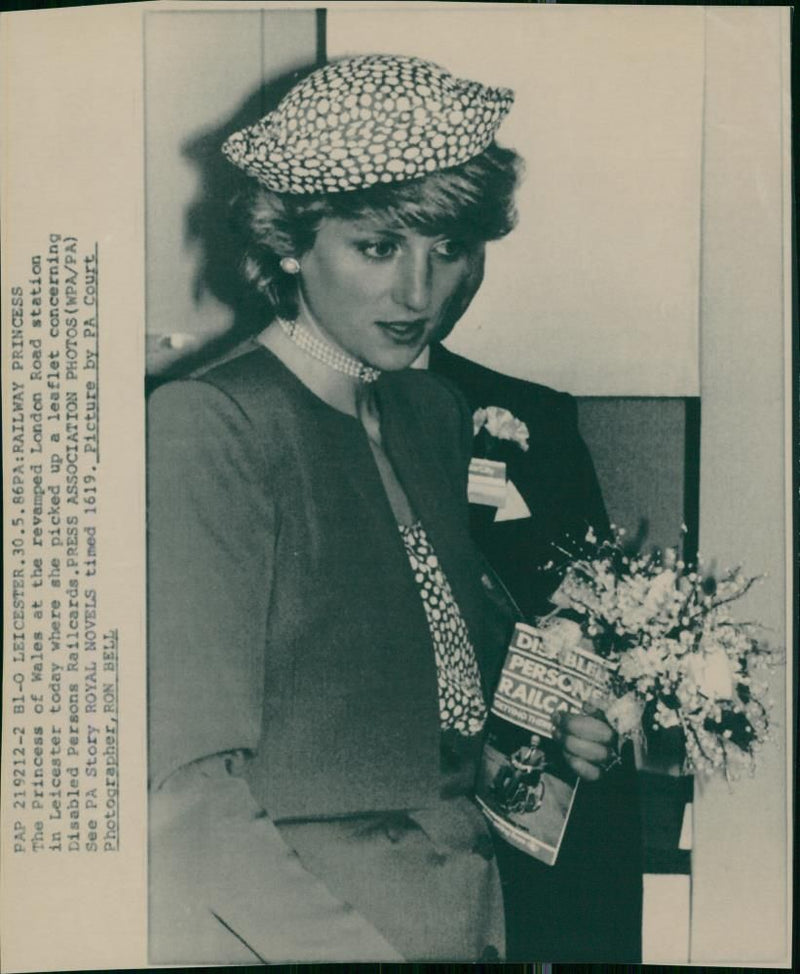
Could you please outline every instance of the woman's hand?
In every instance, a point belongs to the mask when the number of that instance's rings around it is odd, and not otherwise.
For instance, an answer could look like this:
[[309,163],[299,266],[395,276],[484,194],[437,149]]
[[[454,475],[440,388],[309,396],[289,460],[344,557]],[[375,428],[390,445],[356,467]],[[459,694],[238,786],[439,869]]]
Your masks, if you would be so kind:
[[589,781],[596,781],[611,767],[618,762],[616,735],[598,710],[590,713],[574,714],[559,712],[553,717],[554,739],[560,743],[565,760],[580,778]]

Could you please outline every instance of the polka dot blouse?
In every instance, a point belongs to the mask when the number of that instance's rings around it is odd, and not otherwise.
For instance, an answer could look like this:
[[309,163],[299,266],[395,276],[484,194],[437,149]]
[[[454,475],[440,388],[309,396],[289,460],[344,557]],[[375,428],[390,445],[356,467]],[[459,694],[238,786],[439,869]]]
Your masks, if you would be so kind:
[[438,680],[440,720],[443,730],[454,729],[465,736],[474,736],[482,730],[487,716],[475,654],[466,626],[443,571],[423,526],[418,522],[409,526],[399,526],[409,560],[422,600],[433,644]]

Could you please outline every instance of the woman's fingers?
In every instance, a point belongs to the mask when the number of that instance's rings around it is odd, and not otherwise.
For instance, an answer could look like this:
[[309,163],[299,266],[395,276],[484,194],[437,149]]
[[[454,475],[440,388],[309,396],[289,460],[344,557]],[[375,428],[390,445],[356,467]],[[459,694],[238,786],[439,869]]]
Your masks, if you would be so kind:
[[612,749],[616,735],[606,722],[600,718],[585,714],[571,714],[561,713],[554,722],[554,738],[560,742],[565,760],[580,778],[590,781],[597,781],[610,764],[613,758]]
[[561,738],[564,755],[575,757],[598,766],[605,765],[611,758],[610,749],[605,745],[571,735],[567,735]]
[[555,726],[557,731],[562,737],[570,735],[602,744],[611,744],[615,737],[614,731],[604,720],[598,717],[586,714],[569,714],[561,712]]
[[578,757],[575,757],[569,754],[565,754],[565,760],[580,778],[587,781],[596,781],[601,777],[602,771],[597,766]]

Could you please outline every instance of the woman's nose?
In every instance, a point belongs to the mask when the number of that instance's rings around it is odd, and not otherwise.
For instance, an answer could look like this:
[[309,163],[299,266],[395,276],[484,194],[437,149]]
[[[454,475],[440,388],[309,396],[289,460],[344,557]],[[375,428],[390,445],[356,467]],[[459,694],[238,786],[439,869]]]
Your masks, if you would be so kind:
[[397,274],[394,282],[393,297],[396,303],[417,312],[425,311],[428,307],[431,294],[431,270],[429,256],[425,254],[412,252],[404,255],[397,268]]

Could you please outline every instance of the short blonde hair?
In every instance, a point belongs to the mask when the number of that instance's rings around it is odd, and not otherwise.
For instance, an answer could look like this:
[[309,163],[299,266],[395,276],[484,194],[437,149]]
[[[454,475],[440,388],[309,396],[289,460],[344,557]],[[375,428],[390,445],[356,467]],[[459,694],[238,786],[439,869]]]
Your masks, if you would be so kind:
[[375,186],[361,190],[313,194],[290,194],[271,191],[254,182],[233,201],[234,225],[243,242],[241,269],[244,278],[266,304],[272,316],[295,318],[297,311],[296,279],[280,270],[280,259],[289,256],[300,257],[312,247],[321,221],[326,218],[353,219],[373,217],[426,234],[443,234],[473,243],[481,243],[503,238],[516,223],[514,196],[522,171],[522,161],[516,152],[492,143],[485,151],[459,166],[434,172],[423,178]]

